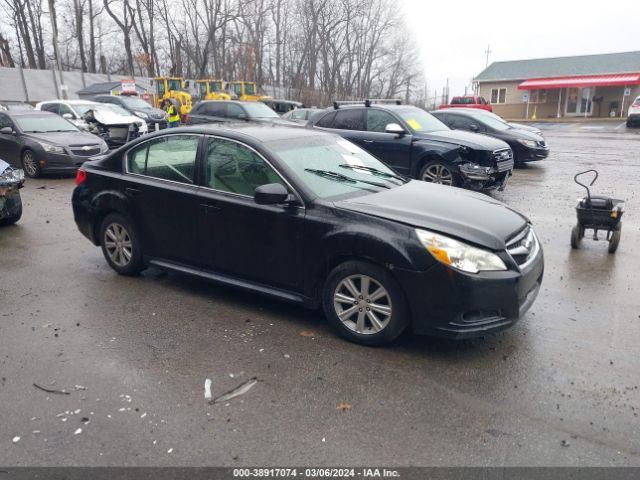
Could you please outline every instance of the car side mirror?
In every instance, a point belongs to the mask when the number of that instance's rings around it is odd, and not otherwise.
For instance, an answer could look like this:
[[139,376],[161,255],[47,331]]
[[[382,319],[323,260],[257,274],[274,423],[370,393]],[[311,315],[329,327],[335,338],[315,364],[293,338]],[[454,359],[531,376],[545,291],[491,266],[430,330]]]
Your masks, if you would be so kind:
[[74,115],[73,115],[70,113],[66,113],[62,115],[62,117],[68,120],[70,120],[74,119]]
[[272,183],[259,186],[255,189],[254,200],[257,204],[264,205],[271,205],[286,202],[289,198],[289,193],[283,185],[279,183]]
[[386,124],[385,131],[386,133],[398,135],[403,135],[406,133],[403,127],[396,123],[392,123],[387,125]]
[[4,127],[0,129],[0,133],[8,135],[14,135],[15,133],[15,131],[10,127]]
[[469,127],[471,131],[476,132],[480,131],[479,130],[479,128],[477,124],[471,124]]

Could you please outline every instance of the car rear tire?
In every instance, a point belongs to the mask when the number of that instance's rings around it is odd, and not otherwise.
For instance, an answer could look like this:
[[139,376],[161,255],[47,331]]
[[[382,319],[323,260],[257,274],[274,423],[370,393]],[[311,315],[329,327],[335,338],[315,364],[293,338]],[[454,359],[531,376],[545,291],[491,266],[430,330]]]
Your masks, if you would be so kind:
[[110,266],[118,273],[122,275],[133,276],[139,274],[144,268],[140,244],[136,233],[130,222],[121,214],[114,213],[106,216],[101,224],[100,233],[100,238],[103,255]]
[[0,220],[0,226],[5,226],[14,224],[20,220],[23,211],[21,197],[19,194],[13,195],[9,201],[8,199],[6,207],[14,211],[12,215]]
[[380,267],[360,261],[348,261],[334,268],[326,280],[323,295],[323,308],[330,323],[339,335],[348,340],[363,345],[374,346],[388,344],[397,338],[405,330],[409,323],[408,309],[404,295],[399,285],[390,272]]
[[431,160],[422,167],[419,173],[418,179],[423,181],[450,186],[458,186],[460,183],[459,175],[455,172],[453,167],[448,163],[442,160]]
[[41,169],[37,161],[35,153],[31,150],[27,149],[22,154],[22,166],[25,173],[28,177],[33,178],[37,178],[41,176]]
[[608,250],[608,252],[612,254],[616,252],[621,238],[621,224],[619,223],[616,228],[612,233],[611,237],[609,241]]

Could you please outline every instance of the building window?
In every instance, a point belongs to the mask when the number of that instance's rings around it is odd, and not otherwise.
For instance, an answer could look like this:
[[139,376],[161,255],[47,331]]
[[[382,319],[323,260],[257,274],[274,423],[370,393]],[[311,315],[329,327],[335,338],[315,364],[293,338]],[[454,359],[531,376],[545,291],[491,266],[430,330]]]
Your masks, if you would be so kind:
[[506,103],[506,88],[492,88],[491,91],[491,104],[502,104]]
[[538,89],[534,90],[530,91],[529,99],[529,103],[547,103],[547,90],[545,89]]

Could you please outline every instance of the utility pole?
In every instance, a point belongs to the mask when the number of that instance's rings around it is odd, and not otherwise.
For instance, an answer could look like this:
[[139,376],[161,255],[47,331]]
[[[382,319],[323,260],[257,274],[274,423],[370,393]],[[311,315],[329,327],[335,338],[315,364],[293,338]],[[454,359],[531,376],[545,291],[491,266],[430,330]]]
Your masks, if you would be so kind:
[[485,68],[489,67],[488,66],[489,61],[489,57],[490,53],[493,53],[491,49],[490,51],[490,45],[488,45],[487,49],[484,53],[486,54],[486,63]]
[[48,0],[49,6],[49,10],[52,28],[53,40],[54,48],[60,80],[60,87],[62,94],[63,99],[68,99],[67,90],[68,87],[65,85],[63,76],[62,63],[58,43],[58,35],[56,18],[55,9],[55,0]]

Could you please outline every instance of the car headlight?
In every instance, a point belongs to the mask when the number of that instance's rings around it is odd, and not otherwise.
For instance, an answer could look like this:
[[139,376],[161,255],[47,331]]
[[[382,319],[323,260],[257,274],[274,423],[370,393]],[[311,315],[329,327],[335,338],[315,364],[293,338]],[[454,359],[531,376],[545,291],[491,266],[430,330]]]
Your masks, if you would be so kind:
[[42,142],[38,142],[47,153],[60,154],[64,154],[66,153],[63,147],[54,145],[48,143]]
[[518,142],[528,147],[529,147],[533,148],[537,146],[537,144],[536,142],[532,140],[522,139],[518,139]]
[[134,111],[134,114],[139,117],[144,119],[148,119],[149,118],[148,114],[145,113],[140,111]]
[[3,172],[0,176],[0,180],[4,182],[11,183],[22,183],[25,178],[23,169],[13,169],[9,168]]
[[104,140],[101,140],[100,147],[100,152],[101,154],[106,153],[109,149],[109,148],[107,144]]
[[471,246],[459,241],[440,234],[420,229],[415,229],[416,233],[421,243],[431,254],[435,259],[444,264],[459,270],[470,273],[477,273],[481,271],[501,271],[508,270],[501,258],[489,251]]

